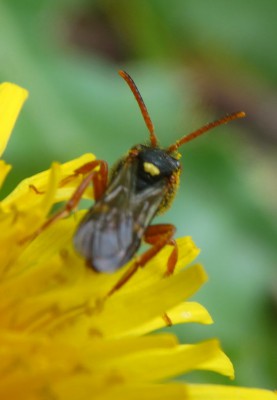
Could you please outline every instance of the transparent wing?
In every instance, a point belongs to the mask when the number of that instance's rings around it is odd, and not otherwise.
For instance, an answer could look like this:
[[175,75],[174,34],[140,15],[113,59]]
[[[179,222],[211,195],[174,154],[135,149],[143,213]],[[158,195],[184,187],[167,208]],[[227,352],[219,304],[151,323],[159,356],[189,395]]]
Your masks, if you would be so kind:
[[94,269],[100,272],[113,272],[122,266],[131,259],[140,245],[145,230],[154,216],[161,202],[164,191],[164,183],[160,182],[154,185],[150,188],[138,193],[135,192],[136,167],[136,163],[130,163],[124,165],[119,171],[111,183],[102,199],[97,202],[89,211],[81,222],[77,230],[74,240],[76,250],[86,258]]

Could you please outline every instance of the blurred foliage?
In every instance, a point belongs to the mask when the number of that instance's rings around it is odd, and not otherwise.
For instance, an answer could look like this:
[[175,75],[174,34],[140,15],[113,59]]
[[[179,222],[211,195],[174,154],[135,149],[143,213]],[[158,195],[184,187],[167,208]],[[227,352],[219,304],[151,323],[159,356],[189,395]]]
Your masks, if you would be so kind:
[[216,322],[212,327],[178,327],[178,333],[182,340],[190,342],[216,335],[234,362],[237,373],[236,383],[253,386],[277,387],[277,355],[276,184],[276,113],[277,53],[275,48],[277,3],[273,0],[234,1],[216,0],[212,2],[185,0],[161,1],[155,0],[81,1],[74,0],[38,1],[2,0],[0,4],[0,52],[1,56],[0,73],[1,79],[15,82],[29,89],[31,95],[18,122],[4,159],[15,166],[3,191],[9,191],[21,178],[47,168],[53,160],[64,161],[90,151],[112,163],[131,146],[147,139],[147,131],[130,92],[116,73],[119,68],[126,69],[134,78],[148,107],[161,143],[168,145],[184,134],[225,113],[242,109],[247,112],[248,118],[218,129],[182,149],[184,170],[180,191],[172,208],[161,220],[176,223],[179,235],[191,235],[202,249],[201,260],[209,273],[210,281],[197,297],[211,312]]

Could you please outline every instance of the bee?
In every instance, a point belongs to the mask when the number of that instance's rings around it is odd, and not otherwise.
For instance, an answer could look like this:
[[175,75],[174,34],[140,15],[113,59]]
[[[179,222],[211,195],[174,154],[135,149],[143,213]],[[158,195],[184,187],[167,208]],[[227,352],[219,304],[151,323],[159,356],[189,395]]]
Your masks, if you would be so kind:
[[151,245],[149,249],[135,258],[130,268],[110,291],[109,296],[124,285],[138,269],[142,267],[166,245],[172,245],[172,250],[167,262],[165,274],[169,275],[173,273],[178,257],[178,248],[173,237],[176,229],[173,224],[151,224],[154,217],[165,212],[171,205],[178,188],[181,170],[180,155],[178,149],[184,144],[192,140],[213,128],[235,119],[245,117],[245,112],[236,112],[208,124],[178,140],[167,148],[163,148],[159,145],[149,113],[137,87],[127,72],[121,70],[119,73],[129,86],[139,106],[149,132],[149,143],[135,145],[128,151],[127,155],[120,159],[112,169],[109,176],[107,163],[102,160],[95,160],[77,169],[74,174],[86,174],[84,179],[62,211],[46,222],[44,228],[55,220],[69,214],[79,201],[88,185],[92,182],[95,196],[95,202],[85,215],[78,226],[73,239],[75,248],[85,259],[89,267],[100,273],[111,273],[119,269],[132,259],[137,252],[143,241]]

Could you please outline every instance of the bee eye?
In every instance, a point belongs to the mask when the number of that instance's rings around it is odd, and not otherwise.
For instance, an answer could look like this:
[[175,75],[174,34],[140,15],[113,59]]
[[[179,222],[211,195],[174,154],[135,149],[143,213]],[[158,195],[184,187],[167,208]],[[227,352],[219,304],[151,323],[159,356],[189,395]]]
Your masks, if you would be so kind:
[[159,168],[152,163],[148,162],[144,162],[143,165],[144,170],[145,172],[150,174],[152,176],[156,176],[160,175],[160,171]]

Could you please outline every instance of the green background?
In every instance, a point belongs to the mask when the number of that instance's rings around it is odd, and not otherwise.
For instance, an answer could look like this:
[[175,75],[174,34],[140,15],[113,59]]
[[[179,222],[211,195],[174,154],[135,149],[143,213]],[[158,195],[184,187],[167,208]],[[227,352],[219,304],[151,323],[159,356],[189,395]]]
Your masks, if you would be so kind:
[[[116,1],[44,0],[36,1],[2,0],[0,4],[0,77],[2,81],[12,81],[29,89],[30,97],[24,108],[4,158],[14,166],[3,191],[3,196],[22,178],[48,168],[53,160],[63,162],[90,151],[111,164],[134,144],[146,141],[148,133],[132,94],[117,73],[118,68],[127,70],[135,80],[147,105],[161,143],[167,146],[183,135],[228,112],[243,110],[247,112],[247,118],[219,128],[182,148],[183,173],[180,190],[172,209],[160,220],[177,224],[177,236],[191,235],[202,250],[199,260],[203,263],[211,279],[195,298],[207,307],[216,322],[213,326],[181,326],[177,331],[182,341],[191,342],[215,336],[221,340],[224,349],[234,362],[236,373],[235,384],[273,388],[277,386],[277,339],[276,198],[277,56],[276,44],[277,30],[277,0],[228,1],[224,0],[205,1],[121,0]],[[229,382],[212,374],[192,373],[190,380]]]

